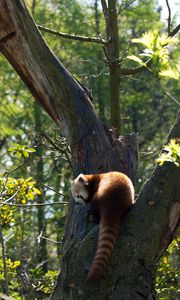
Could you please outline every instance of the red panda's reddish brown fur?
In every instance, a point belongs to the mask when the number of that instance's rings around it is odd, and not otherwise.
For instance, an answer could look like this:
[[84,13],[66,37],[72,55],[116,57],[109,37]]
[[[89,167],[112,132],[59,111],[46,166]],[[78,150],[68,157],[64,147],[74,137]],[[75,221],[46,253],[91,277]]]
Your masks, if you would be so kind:
[[116,242],[120,224],[122,218],[126,212],[129,207],[133,204],[134,200],[134,189],[131,181],[125,174],[118,172],[111,172],[107,173],[92,175],[85,175],[81,174],[74,180],[71,188],[74,199],[77,204],[84,204],[81,202],[87,203],[91,201],[94,209],[99,212],[100,218],[99,232],[98,243],[96,253],[87,277],[88,281],[96,281],[102,278],[104,274],[109,260]]

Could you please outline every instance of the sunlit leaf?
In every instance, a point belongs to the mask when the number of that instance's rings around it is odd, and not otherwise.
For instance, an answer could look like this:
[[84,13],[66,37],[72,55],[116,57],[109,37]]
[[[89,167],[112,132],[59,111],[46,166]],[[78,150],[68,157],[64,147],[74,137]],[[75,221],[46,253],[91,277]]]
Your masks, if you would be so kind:
[[127,56],[127,58],[139,63],[139,64],[143,64],[143,61],[138,57],[134,55],[130,55],[132,56]]
[[33,186],[33,190],[36,194],[41,195],[41,191],[38,189],[34,187]]
[[170,162],[175,164],[178,167],[180,167],[180,145],[175,139],[171,139],[169,143],[170,144],[165,145],[163,149],[165,152],[166,153],[162,152],[160,155],[158,159],[156,159],[156,163],[157,163],[161,166],[166,162]]
[[175,79],[177,80],[180,79],[180,70],[179,72],[178,68],[174,67],[170,67],[170,66],[166,69],[161,71],[160,74],[161,76]]
[[23,150],[22,152],[24,157],[29,157],[29,153],[27,151]]
[[[180,77],[178,72],[177,69],[171,67],[170,65],[169,52],[169,48],[166,46],[177,42],[177,39],[172,37],[168,37],[164,34],[160,36],[157,30],[152,30],[154,31],[145,32],[142,36],[141,38],[132,39],[132,42],[135,43],[142,44],[145,48],[141,54],[138,55],[142,57],[147,57],[152,60],[152,66],[147,68],[152,71],[153,74],[158,77],[161,76],[165,76],[171,78],[177,79]],[[142,65],[143,65],[143,61],[136,56],[133,55],[128,57],[128,58],[133,60],[137,62]]]

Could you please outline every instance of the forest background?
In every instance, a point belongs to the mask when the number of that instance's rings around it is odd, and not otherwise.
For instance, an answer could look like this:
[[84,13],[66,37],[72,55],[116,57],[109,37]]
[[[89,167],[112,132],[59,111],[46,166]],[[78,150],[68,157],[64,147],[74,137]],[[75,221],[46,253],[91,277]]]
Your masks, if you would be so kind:
[[[1,245],[0,260],[0,292],[10,295],[16,299],[23,299],[30,290],[34,297],[40,299],[50,295],[54,288],[56,276],[59,272],[61,257],[61,249],[70,183],[72,178],[71,155],[66,138],[59,136],[59,130],[38,104],[31,101],[32,96],[12,68],[1,54],[0,59],[0,95],[1,99],[0,116],[0,138],[1,154],[0,171],[1,175],[0,234]],[[158,154],[175,119],[179,106],[178,97],[180,88],[179,81],[174,78],[164,77],[162,81],[146,69],[144,72],[130,76],[124,76],[121,83],[122,135],[134,132],[138,133],[139,151],[139,161],[136,188],[137,194],[145,179],[151,174]],[[76,79],[82,83],[93,96],[93,103],[101,120],[111,126],[110,113],[110,99],[108,67],[104,58],[105,54],[101,44],[62,38],[41,28],[43,36],[52,50]],[[90,37],[95,36],[102,38],[105,31],[105,25],[99,1],[84,2],[72,0],[53,1],[25,1],[37,24],[56,31]],[[119,19],[119,30],[121,53],[125,67],[137,66],[137,62],[124,58],[128,55],[136,55],[141,52],[141,45],[130,42],[134,38],[138,38],[150,30],[157,30],[160,34],[168,32],[168,14],[166,23],[161,19],[162,9],[155,1],[123,1],[124,6]],[[176,237],[164,255],[159,265],[156,279],[158,299],[178,299],[178,283],[177,279],[178,271],[178,238]],[[170,49],[170,58],[174,65],[178,63],[179,49],[175,43]],[[176,13],[171,19],[171,28],[175,27],[178,21],[178,17]],[[26,276],[26,280],[22,279],[22,274]]]

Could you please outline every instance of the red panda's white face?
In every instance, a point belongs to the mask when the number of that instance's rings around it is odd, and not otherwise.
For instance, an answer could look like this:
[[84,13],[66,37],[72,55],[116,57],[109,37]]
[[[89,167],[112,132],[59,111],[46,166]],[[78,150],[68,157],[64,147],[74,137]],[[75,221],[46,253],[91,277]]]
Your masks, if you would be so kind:
[[80,205],[84,205],[88,202],[86,202],[89,196],[87,188],[87,186],[89,183],[86,179],[84,175],[82,174],[80,174],[73,182],[71,186],[71,192],[74,200],[76,204]]

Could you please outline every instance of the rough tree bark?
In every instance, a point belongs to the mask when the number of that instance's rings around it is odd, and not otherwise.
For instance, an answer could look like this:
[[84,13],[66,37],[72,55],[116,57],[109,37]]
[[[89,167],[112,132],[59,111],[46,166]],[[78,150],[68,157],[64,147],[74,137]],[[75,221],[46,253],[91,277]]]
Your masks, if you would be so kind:
[[[156,167],[154,172],[141,191],[136,204],[125,218],[119,234],[119,239],[111,260],[108,271],[104,280],[96,285],[86,285],[85,276],[94,254],[98,228],[88,217],[89,207],[83,208],[76,208],[71,200],[69,206],[69,210],[66,227],[64,247],[64,259],[62,265],[62,271],[58,279],[57,286],[51,298],[55,300],[66,299],[128,299],[154,299],[154,276],[157,262],[165,249],[170,242],[179,218],[180,205],[178,200],[180,200],[180,169],[170,164],[166,164],[162,167]],[[75,177],[79,172],[91,173],[104,172],[112,170],[119,170],[125,172],[133,179],[134,175],[136,156],[135,138],[132,134],[129,138],[120,138],[115,130],[110,130],[102,125],[96,116],[94,109],[83,87],[79,84],[56,58],[45,43],[42,37],[29,14],[22,0],[0,0],[0,50],[24,81],[34,96],[63,131],[69,141],[72,152],[72,163]],[[179,137],[180,127],[180,115],[171,133],[171,137]]]

